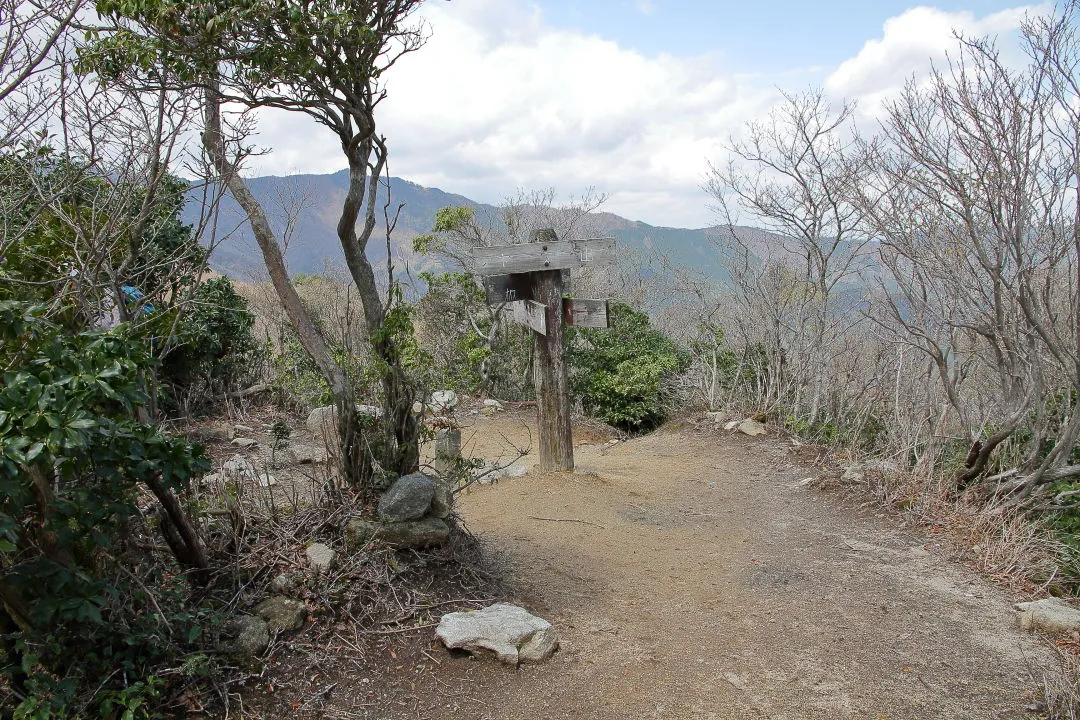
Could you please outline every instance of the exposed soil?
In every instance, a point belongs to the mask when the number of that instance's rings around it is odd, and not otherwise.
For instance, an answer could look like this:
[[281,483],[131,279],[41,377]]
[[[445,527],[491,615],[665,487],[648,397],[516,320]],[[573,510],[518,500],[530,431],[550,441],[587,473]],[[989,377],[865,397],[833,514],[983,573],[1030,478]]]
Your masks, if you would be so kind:
[[[730,436],[709,424],[666,429],[642,438],[612,444],[598,431],[581,428],[575,474],[529,474],[469,490],[459,497],[460,515],[490,556],[500,559],[510,585],[507,598],[552,621],[560,633],[562,648],[549,663],[512,670],[489,659],[451,654],[434,642],[431,628],[379,636],[352,671],[337,649],[328,655],[309,688],[250,698],[255,706],[280,708],[279,717],[374,718],[485,720],[528,718],[890,718],[1029,718],[1035,684],[1031,671],[1046,660],[1038,639],[1017,631],[1007,594],[937,553],[936,547],[891,517],[800,482],[816,471],[798,464],[783,441]],[[512,445],[528,445],[536,430],[528,412],[474,417],[463,432],[466,456],[513,457]],[[284,672],[270,663],[264,681]],[[333,690],[315,698],[311,692],[331,685]],[[530,467],[536,459],[530,454],[519,462]]]

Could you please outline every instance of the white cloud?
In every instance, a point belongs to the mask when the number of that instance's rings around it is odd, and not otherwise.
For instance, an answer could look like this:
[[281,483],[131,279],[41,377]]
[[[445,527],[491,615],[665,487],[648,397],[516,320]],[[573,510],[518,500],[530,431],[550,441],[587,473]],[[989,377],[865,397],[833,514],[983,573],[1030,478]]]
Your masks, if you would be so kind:
[[940,64],[956,46],[955,32],[967,37],[999,36],[1006,38],[1017,29],[1026,14],[1045,12],[1048,7],[1029,5],[1005,10],[980,18],[969,12],[946,12],[935,8],[922,6],[911,9],[884,22],[882,37],[868,40],[856,56],[842,63],[826,80],[825,87],[832,96],[858,99],[862,113],[873,116],[879,111],[883,100],[896,95],[910,78],[928,75],[934,63]]
[[[392,174],[482,201],[497,202],[519,189],[553,188],[564,197],[591,187],[610,195],[605,210],[658,225],[704,226],[716,220],[701,189],[708,160],[722,160],[721,143],[750,120],[763,117],[778,99],[777,86],[799,92],[809,82],[821,82],[830,69],[790,70],[783,74],[746,76],[725,70],[718,56],[681,57],[665,54],[647,56],[599,36],[549,26],[538,8],[520,0],[456,0],[425,5],[424,14],[434,33],[425,48],[401,60],[388,79],[389,95],[380,109],[379,126],[390,142]],[[834,69],[825,82],[830,95],[859,99],[864,110],[901,86],[910,73],[926,68],[952,45],[952,27],[976,34],[1007,32],[1016,26],[1026,7],[977,18],[969,13],[947,13],[930,8],[915,8],[885,22],[881,38],[870,40],[857,55]],[[260,172],[332,172],[344,166],[336,143],[325,129],[299,118],[266,115],[260,141],[275,148],[253,168]]]
[[654,4],[648,0],[638,0],[635,5],[637,11],[641,14],[647,16],[652,15],[655,10]]

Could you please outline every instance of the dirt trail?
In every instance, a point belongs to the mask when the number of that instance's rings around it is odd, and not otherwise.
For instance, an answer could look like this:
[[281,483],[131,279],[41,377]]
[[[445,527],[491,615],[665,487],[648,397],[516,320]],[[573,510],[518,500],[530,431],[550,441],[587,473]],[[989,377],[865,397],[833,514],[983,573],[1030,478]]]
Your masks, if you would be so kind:
[[[416,716],[438,719],[583,718],[920,718],[1029,718],[1031,680],[1027,662],[1042,657],[1038,642],[1014,629],[1009,597],[961,567],[940,558],[891,519],[847,506],[836,497],[798,485],[811,471],[797,466],[782,443],[685,430],[669,430],[611,446],[601,443],[576,447],[578,471],[571,475],[528,475],[471,491],[460,497],[460,510],[470,529],[510,564],[515,600],[555,623],[563,646],[550,663],[514,671],[486,661],[443,655],[441,665],[417,684]],[[491,458],[506,451],[506,440],[526,443],[530,431],[520,420],[482,418],[464,432],[467,453]]]

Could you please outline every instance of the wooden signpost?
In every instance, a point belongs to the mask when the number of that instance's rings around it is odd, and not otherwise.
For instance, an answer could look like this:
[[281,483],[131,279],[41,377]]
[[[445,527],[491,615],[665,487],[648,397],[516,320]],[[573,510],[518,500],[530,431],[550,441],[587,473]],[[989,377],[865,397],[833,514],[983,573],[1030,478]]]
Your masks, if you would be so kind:
[[543,470],[571,471],[574,467],[568,377],[565,355],[563,325],[597,328],[608,328],[607,300],[563,299],[563,272],[587,265],[607,264],[614,260],[615,240],[611,238],[558,241],[553,229],[536,231],[533,243],[496,247],[473,248],[471,258],[479,274],[483,277],[489,304],[513,303],[515,320],[529,326],[535,333],[534,379],[536,387],[540,436],[539,466]]

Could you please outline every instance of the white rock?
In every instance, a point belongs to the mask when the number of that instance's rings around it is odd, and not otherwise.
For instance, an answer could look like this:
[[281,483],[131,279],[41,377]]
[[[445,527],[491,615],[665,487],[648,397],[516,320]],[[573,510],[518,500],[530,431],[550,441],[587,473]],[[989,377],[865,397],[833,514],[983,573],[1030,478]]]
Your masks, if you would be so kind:
[[724,426],[725,431],[732,431],[739,427],[740,421],[736,420],[728,421]]
[[254,446],[258,444],[257,440],[251,438],[237,437],[232,440],[232,444],[241,448],[249,448]]
[[240,424],[236,424],[233,428],[234,432],[238,433],[251,433],[256,431],[248,426]]
[[763,435],[767,432],[764,424],[751,419],[747,419],[737,424],[738,431],[751,437]]
[[859,483],[861,482],[866,478],[860,467],[856,465],[846,468],[844,473],[841,478],[842,482]]
[[1054,633],[1065,633],[1080,630],[1080,611],[1059,598],[1048,598],[1041,600],[1015,604],[1014,608],[1019,614],[1020,625],[1022,629]]
[[255,471],[254,465],[245,458],[236,453],[232,458],[224,463],[222,468],[225,472],[243,475],[254,475]]
[[517,465],[486,471],[488,473],[479,480],[480,484],[485,485],[489,485],[503,478],[517,478],[522,477],[528,473],[528,468],[525,466]]
[[490,408],[496,410],[503,410],[504,408],[503,404],[499,400],[489,398],[484,400],[483,404],[485,408]]
[[323,543],[314,543],[307,547],[305,554],[310,565],[318,574],[329,570],[333,563],[335,558],[335,552]]
[[[324,406],[313,409],[306,420],[306,424],[314,439],[324,444],[337,444],[337,423],[336,410],[334,406]],[[381,409],[375,406],[359,404],[355,407],[358,414],[377,418],[381,417]]]
[[431,403],[432,409],[436,412],[444,412],[451,411],[457,406],[459,401],[458,396],[455,392],[446,390],[433,392],[431,396]]
[[265,474],[259,474],[258,477],[258,483],[261,487],[268,488],[277,485],[277,480],[273,475]]
[[499,603],[477,611],[448,613],[442,617],[435,635],[449,649],[464,649],[472,653],[487,649],[492,651],[501,662],[516,665],[520,662],[540,662],[549,658],[558,646],[557,634],[550,623],[529,613],[524,608],[504,603]]

